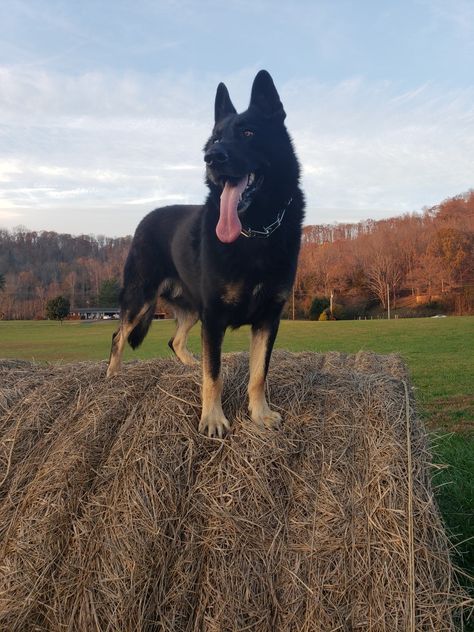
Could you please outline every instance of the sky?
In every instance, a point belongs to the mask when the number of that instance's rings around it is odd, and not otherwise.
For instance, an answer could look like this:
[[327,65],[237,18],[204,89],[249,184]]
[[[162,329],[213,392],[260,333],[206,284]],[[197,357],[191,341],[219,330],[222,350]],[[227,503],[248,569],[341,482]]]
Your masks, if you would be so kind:
[[202,203],[206,194],[202,148],[212,128],[216,85],[224,80],[239,112],[247,108],[253,77],[263,67],[271,73],[287,112],[286,121],[302,167],[302,184],[307,200],[306,224],[352,222],[368,218],[378,219],[421,210],[474,187],[474,0],[231,0],[80,0],[0,0],[0,228],[25,227],[29,229],[113,236],[132,234],[141,217],[156,207],[177,203]]

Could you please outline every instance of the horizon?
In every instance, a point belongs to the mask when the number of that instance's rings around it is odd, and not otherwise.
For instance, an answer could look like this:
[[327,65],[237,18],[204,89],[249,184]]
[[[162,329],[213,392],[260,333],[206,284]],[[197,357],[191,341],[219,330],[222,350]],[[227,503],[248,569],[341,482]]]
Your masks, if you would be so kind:
[[4,34],[0,43],[0,228],[24,226],[33,231],[48,230],[66,234],[129,235],[148,211],[172,203],[203,203],[206,194],[202,148],[211,131],[216,84],[224,81],[239,112],[247,105],[254,76],[261,67],[270,71],[287,112],[287,123],[302,169],[302,186],[307,200],[306,224],[358,223],[366,218],[377,220],[422,211],[473,188],[474,87],[467,68],[474,66],[474,5],[464,0],[454,0],[447,9],[441,0],[404,0],[389,6],[370,0],[362,3],[298,0],[290,5],[262,0],[239,0],[229,7],[205,0],[198,5],[190,0],[164,0],[156,5],[146,1],[116,3],[106,0],[99,6],[91,0],[76,4],[61,0],[6,0],[0,6]]
[[[354,221],[341,222],[337,221],[331,222],[307,223],[303,223],[303,230],[312,226],[331,226],[356,225],[368,222],[381,222],[400,219],[406,216],[421,216],[426,212],[436,208],[440,206],[445,202],[451,199],[459,197],[463,197],[470,194],[474,189],[472,189],[444,199],[432,206],[425,206],[420,210],[411,212],[409,211],[396,215],[384,217],[377,219],[371,217],[367,217]],[[117,239],[132,238],[135,232],[119,235],[111,235],[103,233],[82,232],[74,233],[59,231],[52,229],[40,229],[36,230],[22,224],[8,228],[4,228],[0,225],[0,230],[5,230],[11,233],[23,231],[28,232],[53,232],[59,234],[69,235],[74,238],[77,237],[86,236],[95,238],[104,237],[112,239]]]

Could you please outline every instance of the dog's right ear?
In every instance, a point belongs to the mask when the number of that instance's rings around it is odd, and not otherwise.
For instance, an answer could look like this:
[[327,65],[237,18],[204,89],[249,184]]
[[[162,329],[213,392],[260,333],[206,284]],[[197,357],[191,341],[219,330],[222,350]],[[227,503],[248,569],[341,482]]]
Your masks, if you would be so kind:
[[236,110],[232,103],[230,99],[229,93],[226,87],[223,83],[220,83],[217,89],[215,101],[215,124],[230,114],[236,114]]
[[253,83],[251,94],[250,106],[254,106],[268,119],[280,119],[282,122],[286,116],[283,106],[270,74],[265,70],[260,70],[256,76]]

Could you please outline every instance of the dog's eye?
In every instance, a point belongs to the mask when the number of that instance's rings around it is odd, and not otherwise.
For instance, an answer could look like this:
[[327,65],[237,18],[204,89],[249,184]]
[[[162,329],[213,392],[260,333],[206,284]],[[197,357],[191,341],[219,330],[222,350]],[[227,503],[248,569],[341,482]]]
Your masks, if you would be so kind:
[[212,142],[215,144],[216,143],[220,142],[221,139],[219,138],[214,138]]
[[242,131],[243,136],[249,138],[254,136],[254,132],[252,130],[246,129]]

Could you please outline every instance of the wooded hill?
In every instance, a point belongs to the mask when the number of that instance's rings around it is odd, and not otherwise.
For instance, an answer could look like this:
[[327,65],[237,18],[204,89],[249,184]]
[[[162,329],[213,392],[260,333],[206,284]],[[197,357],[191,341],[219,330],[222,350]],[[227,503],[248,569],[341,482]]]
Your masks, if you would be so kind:
[[[305,227],[302,247],[293,301],[288,304],[286,315],[300,318],[317,317],[328,303],[331,292],[334,297],[334,310],[336,317],[356,318],[382,314],[387,306],[387,286],[393,310],[403,316],[436,313],[474,313],[474,190],[423,211],[384,220],[367,220],[352,224],[330,224]],[[12,231],[0,230],[0,316],[7,319],[25,319],[44,318],[46,301],[60,294],[68,297],[73,307],[95,306],[99,303],[104,285],[115,279],[120,281],[124,262],[132,237],[114,238],[86,235],[75,236],[47,231],[39,232],[18,228]]]
[[329,297],[333,291],[335,304],[339,304],[339,316],[352,318],[385,311],[389,297],[391,306],[402,315],[428,315],[432,312],[459,313],[470,313],[474,306],[474,191],[449,199],[421,213],[415,213],[378,221],[368,220],[352,224],[306,226],[295,288],[296,303],[299,316],[309,313],[314,296]]

